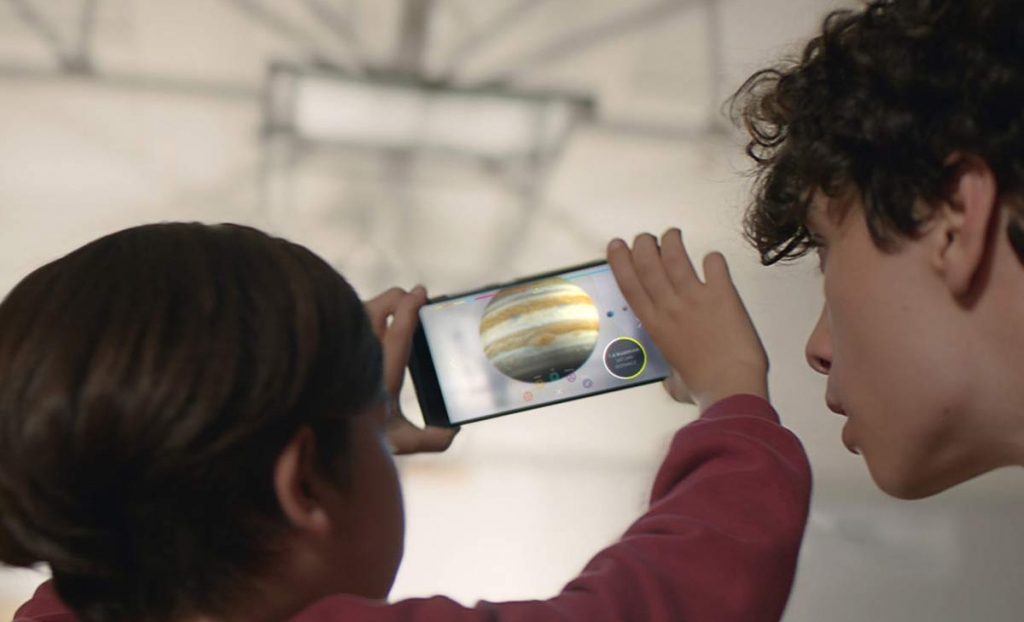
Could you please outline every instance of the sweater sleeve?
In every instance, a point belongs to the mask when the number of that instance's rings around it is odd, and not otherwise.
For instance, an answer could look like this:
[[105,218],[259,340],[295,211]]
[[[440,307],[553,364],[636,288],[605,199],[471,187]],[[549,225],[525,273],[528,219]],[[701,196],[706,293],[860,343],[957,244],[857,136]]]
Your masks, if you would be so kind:
[[[764,399],[740,394],[721,401],[676,434],[655,480],[649,510],[628,529],[621,539],[595,556],[576,579],[551,600],[496,603],[482,602],[469,609],[443,597],[412,599],[392,604],[375,603],[344,596],[325,598],[299,613],[291,622],[343,622],[351,620],[370,622],[680,622],[776,622],[781,618],[792,583],[810,502],[811,476],[805,453],[795,436],[779,424],[777,414]],[[37,602],[35,611],[53,612],[52,602]],[[34,600],[56,598],[42,587]],[[44,619],[22,615],[16,622]]]
[[677,433],[656,478],[649,511],[636,521],[620,540],[594,557],[578,578],[569,583],[560,595],[551,600],[480,604],[467,609],[446,598],[414,599],[391,605],[362,603],[343,597],[325,599],[303,612],[294,622],[340,622],[344,620],[399,622],[457,621],[462,622],[777,622],[781,617],[790,592],[809,507],[812,477],[805,453],[797,438],[779,424],[777,413],[765,400],[744,394],[724,399]]

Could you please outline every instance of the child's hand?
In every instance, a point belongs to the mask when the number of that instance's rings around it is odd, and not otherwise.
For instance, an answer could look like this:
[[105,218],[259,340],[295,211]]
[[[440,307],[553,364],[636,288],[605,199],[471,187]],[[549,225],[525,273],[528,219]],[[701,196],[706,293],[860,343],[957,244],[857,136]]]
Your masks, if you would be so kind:
[[709,254],[704,261],[705,282],[700,281],[688,256],[678,229],[671,229],[663,235],[660,249],[655,237],[649,234],[637,235],[632,252],[623,240],[613,240],[608,247],[608,261],[626,299],[659,349],[679,376],[666,385],[676,399],[685,398],[687,390],[703,410],[725,397],[743,392],[768,398],[767,383],[768,360],[762,344],[731,278],[724,257],[718,253]]
[[459,428],[442,428],[434,426],[420,428],[411,423],[400,410],[399,396],[410,354],[413,335],[418,322],[418,310],[426,301],[426,291],[421,287],[414,288],[410,294],[396,287],[381,294],[364,305],[373,327],[374,332],[382,344],[385,388],[388,394],[387,415],[384,432],[394,454],[402,454],[445,451],[451,444]]

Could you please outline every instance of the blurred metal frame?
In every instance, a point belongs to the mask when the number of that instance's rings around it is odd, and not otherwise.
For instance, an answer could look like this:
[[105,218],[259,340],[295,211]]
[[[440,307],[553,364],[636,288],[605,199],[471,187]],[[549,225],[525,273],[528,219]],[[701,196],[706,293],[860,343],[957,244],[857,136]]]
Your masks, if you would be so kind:
[[[272,5],[266,0],[219,0],[302,51],[309,65],[358,75],[387,77],[399,73],[408,78],[439,84],[461,82],[459,75],[468,58],[517,26],[531,13],[546,4],[545,0],[515,0],[495,17],[468,33],[434,72],[422,63],[428,44],[431,17],[447,0],[396,0],[405,4],[399,26],[399,45],[388,67],[376,67],[367,59],[358,39],[351,15],[323,0],[303,0],[300,5],[320,28],[328,32],[341,44],[327,49],[320,34],[298,25],[282,13],[280,5]],[[602,119],[595,115],[589,121],[600,130],[664,140],[689,141],[724,135],[728,130],[719,113],[722,98],[723,42],[719,0],[656,0],[634,5],[599,23],[578,29],[523,54],[471,83],[481,85],[512,86],[533,68],[557,62],[659,21],[681,10],[702,4],[706,9],[709,56],[709,101],[707,122],[691,127],[647,123],[640,119]],[[154,90],[166,87],[171,92],[236,97],[241,93],[258,93],[258,89],[238,84],[217,84],[207,81],[145,75],[104,73],[95,66],[91,49],[100,0],[80,0],[78,32],[74,45],[67,45],[59,30],[38,7],[39,0],[8,0],[20,20],[48,45],[59,64],[55,75],[36,67],[0,65],[0,78],[17,79],[78,75],[94,78],[103,85]]]
[[[48,45],[58,62],[55,70],[0,64],[0,79],[48,80],[77,75],[104,87],[173,93],[184,96],[251,100],[262,104],[264,113],[262,178],[264,207],[273,202],[275,179],[289,185],[288,176],[307,157],[319,151],[358,149],[358,145],[316,144],[289,133],[286,124],[279,124],[282,102],[271,102],[270,83],[287,71],[319,71],[385,83],[392,81],[429,88],[505,96],[522,96],[515,84],[535,68],[558,62],[661,21],[684,9],[703,5],[706,9],[709,56],[710,97],[707,123],[684,127],[645,123],[642,119],[601,119],[594,113],[595,101],[585,96],[560,93],[577,99],[580,111],[551,150],[537,152],[518,162],[466,158],[501,186],[520,197],[521,212],[515,228],[525,231],[538,211],[550,164],[557,159],[577,121],[585,120],[597,130],[662,140],[691,142],[724,135],[726,129],[717,114],[722,82],[722,24],[717,0],[650,0],[630,5],[609,18],[573,30],[524,53],[470,83],[461,76],[468,59],[523,23],[530,14],[546,5],[545,0],[515,0],[476,28],[471,28],[439,66],[432,69],[426,62],[432,18],[447,0],[394,0],[403,6],[398,25],[398,44],[386,67],[374,66],[361,46],[351,12],[323,0],[308,0],[292,5],[291,15],[269,0],[220,0],[299,50],[304,60],[270,64],[265,87],[167,76],[106,72],[96,69],[91,52],[100,0],[80,0],[76,38],[71,45],[36,3],[41,0],[9,0],[21,21]],[[413,159],[421,153],[414,144],[404,148],[378,152],[389,163],[383,171],[395,188],[409,181]],[[516,233],[510,232],[508,246],[495,250],[495,266],[511,262]],[[303,26],[297,22],[296,6],[314,21]]]
[[[361,62],[357,54],[350,49],[346,59],[341,59],[326,50],[315,42],[318,38],[306,30],[294,24],[260,0],[222,0],[268,29],[306,52],[314,65],[339,69],[344,68],[354,71],[361,71]],[[337,26],[339,22],[333,19],[330,23]],[[322,11],[317,13],[322,16]],[[307,2],[307,6],[312,6]]]
[[[508,83],[514,81],[516,77],[538,65],[554,62],[579,53],[587,49],[625,35],[650,24],[657,23],[680,10],[699,4],[702,0],[664,0],[654,3],[648,3],[633,7],[595,25],[580,29],[548,43],[535,50],[526,53],[506,64],[505,68],[493,71],[487,81],[495,83]],[[717,0],[704,0],[714,2]]]
[[[265,210],[281,205],[287,213],[291,202],[292,174],[307,158],[340,150],[369,152],[382,158],[384,179],[397,197],[409,183],[416,158],[426,152],[414,142],[399,148],[368,147],[357,142],[333,140],[312,140],[299,134],[296,125],[296,98],[298,83],[305,74],[385,86],[398,85],[428,92],[449,93],[472,97],[509,99],[543,104],[554,99],[569,103],[574,111],[562,131],[543,149],[540,142],[537,149],[515,158],[490,158],[456,150],[429,151],[476,167],[500,187],[517,197],[519,213],[513,230],[508,232],[494,250],[488,268],[494,269],[509,265],[514,258],[520,240],[533,224],[542,204],[543,189],[552,163],[557,161],[570,135],[580,121],[593,116],[596,103],[586,95],[568,92],[516,89],[493,85],[477,86],[460,86],[414,78],[404,71],[359,76],[279,62],[270,65],[263,98],[265,151],[263,196]],[[411,199],[407,197],[398,203],[408,204]]]
[[[298,81],[306,77],[333,79],[370,85],[406,87],[426,93],[455,94],[465,97],[496,98],[540,104],[556,101],[563,102],[574,111],[572,121],[554,143],[554,148],[540,151],[532,156],[546,161],[556,157],[569,134],[580,120],[591,120],[596,111],[596,102],[590,97],[578,92],[535,89],[517,89],[496,85],[465,86],[411,78],[403,72],[388,73],[378,72],[371,75],[361,75],[321,68],[313,68],[289,62],[275,61],[270,64],[264,86],[262,102],[264,123],[263,135],[272,138],[281,137],[300,140],[296,133],[296,119],[295,98]],[[444,154],[459,157],[474,157],[469,154],[448,150]],[[336,146],[360,147],[359,143],[348,143],[332,141]],[[417,145],[411,144],[400,151],[420,151]]]
[[440,74],[442,80],[453,80],[461,66],[472,53],[490,43],[503,33],[508,31],[514,27],[533,10],[549,0],[519,0],[456,45],[455,49],[443,63]]
[[74,41],[69,45],[60,32],[41,10],[30,0],[9,0],[19,19],[38,35],[51,50],[62,69],[69,73],[87,73],[92,70],[91,43],[99,0],[81,0],[80,5],[78,31]]
[[363,55],[362,47],[350,15],[345,15],[341,13],[334,7],[327,4],[322,0],[303,0],[306,7],[321,23],[344,42],[348,49],[352,65],[350,69],[357,73],[363,73],[366,68],[366,61]]

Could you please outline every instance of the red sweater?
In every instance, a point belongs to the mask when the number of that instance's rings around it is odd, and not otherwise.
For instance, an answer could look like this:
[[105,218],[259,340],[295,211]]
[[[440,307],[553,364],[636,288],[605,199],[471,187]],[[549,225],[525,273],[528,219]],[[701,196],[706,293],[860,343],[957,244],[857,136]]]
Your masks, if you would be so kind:
[[[595,556],[578,577],[569,583],[560,594],[551,600],[496,603],[481,602],[470,609],[442,596],[384,604],[343,596],[324,598],[302,611],[290,622],[573,622],[698,622],[775,622],[781,618],[790,590],[809,506],[811,476],[806,456],[797,438],[780,425],[773,407],[758,397],[740,395],[722,400],[677,433],[655,480],[649,510],[630,527],[621,539]],[[59,602],[49,581],[16,613],[14,622],[75,622],[74,616]]]

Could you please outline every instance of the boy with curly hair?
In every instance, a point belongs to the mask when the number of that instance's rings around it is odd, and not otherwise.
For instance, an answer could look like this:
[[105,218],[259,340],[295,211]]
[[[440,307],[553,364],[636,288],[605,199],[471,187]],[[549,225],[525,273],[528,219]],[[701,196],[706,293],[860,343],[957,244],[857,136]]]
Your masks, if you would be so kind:
[[863,457],[875,482],[883,491],[900,498],[922,498],[999,467],[1024,464],[1024,387],[1019,378],[1024,365],[1024,264],[1024,3],[1014,0],[887,0],[871,2],[864,10],[833,13],[797,63],[756,73],[733,99],[734,110],[752,135],[748,150],[757,167],[756,196],[745,221],[749,237],[767,265],[816,250],[824,277],[825,307],[805,349],[810,366],[829,377],[826,399],[829,409],[846,417],[842,443]]

